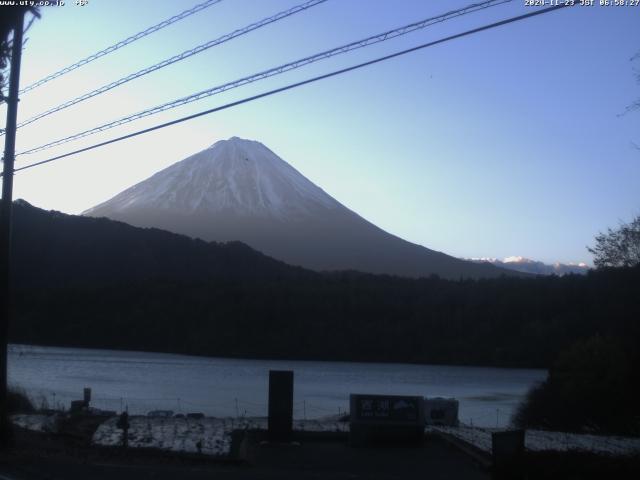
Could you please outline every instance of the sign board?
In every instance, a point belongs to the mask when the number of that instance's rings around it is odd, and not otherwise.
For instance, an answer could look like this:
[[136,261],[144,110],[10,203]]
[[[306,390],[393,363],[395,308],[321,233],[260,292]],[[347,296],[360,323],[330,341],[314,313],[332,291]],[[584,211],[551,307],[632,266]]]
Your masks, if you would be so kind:
[[350,439],[352,445],[360,445],[373,442],[422,442],[424,435],[424,402],[421,396],[374,395],[362,394],[351,394],[350,399]]
[[414,424],[420,421],[423,415],[422,403],[423,401],[422,397],[391,396],[387,395],[358,395],[352,394],[350,398],[351,408],[351,412],[355,420],[361,422],[394,423],[403,423]]

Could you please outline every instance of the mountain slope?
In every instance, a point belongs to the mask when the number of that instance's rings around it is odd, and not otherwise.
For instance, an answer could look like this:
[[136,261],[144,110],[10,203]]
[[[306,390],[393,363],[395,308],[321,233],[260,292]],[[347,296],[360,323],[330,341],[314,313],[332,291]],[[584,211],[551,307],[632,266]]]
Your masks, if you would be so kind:
[[436,274],[444,278],[478,278],[515,274],[491,265],[464,261],[403,240],[382,230],[342,205],[310,181],[261,143],[234,137],[228,140],[217,142],[209,148],[171,166],[84,213],[88,216],[106,217],[142,227],[155,227],[211,241],[239,240],[268,255],[291,264],[318,270],[351,270],[415,277]]

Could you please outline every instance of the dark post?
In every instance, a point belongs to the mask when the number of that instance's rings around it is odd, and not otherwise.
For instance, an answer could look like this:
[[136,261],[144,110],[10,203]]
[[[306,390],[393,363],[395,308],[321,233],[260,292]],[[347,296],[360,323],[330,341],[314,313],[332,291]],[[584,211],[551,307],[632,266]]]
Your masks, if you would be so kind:
[[275,371],[273,370],[269,372],[269,392],[268,415],[268,430],[269,440],[273,442],[287,442],[291,441],[292,432],[293,410],[293,371]]
[[92,391],[91,388],[86,388],[86,386],[83,390],[83,394],[84,404],[85,408],[88,408],[90,405],[91,399],[91,395]]
[[0,349],[0,448],[5,448],[10,440],[10,425],[7,408],[7,350],[10,308],[10,294],[11,290],[10,275],[11,219],[16,130],[21,56],[23,39],[23,22],[24,14],[21,9],[16,15],[13,31],[13,40],[9,92],[7,100],[7,114],[3,163],[2,192],[2,200],[0,206]]
[[493,468],[494,478],[508,478],[510,479],[521,478],[523,474],[523,461],[525,449],[525,430],[514,430],[510,431],[496,432],[492,433],[492,448]]
[[129,419],[129,415],[127,411],[123,411],[120,416],[116,426],[123,431],[122,436],[122,447],[127,448],[128,446],[128,431],[130,426]]

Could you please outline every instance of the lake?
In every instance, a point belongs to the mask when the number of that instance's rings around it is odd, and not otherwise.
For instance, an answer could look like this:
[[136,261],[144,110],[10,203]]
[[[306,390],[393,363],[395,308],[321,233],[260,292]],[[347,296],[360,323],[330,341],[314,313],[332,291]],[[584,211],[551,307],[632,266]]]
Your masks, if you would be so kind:
[[458,398],[460,405],[460,421],[474,425],[491,427],[507,425],[514,410],[529,388],[546,377],[546,370],[429,365],[281,360],[262,360],[215,358],[143,352],[9,345],[9,385],[24,389],[37,406],[68,407],[71,400],[82,399],[83,387],[92,387],[92,407],[118,411],[128,407],[130,414],[145,414],[151,410],[172,410],[177,413],[200,412],[210,416],[267,416],[268,371],[272,369],[289,369],[294,371],[294,418],[316,418],[346,412],[350,393],[397,394]]

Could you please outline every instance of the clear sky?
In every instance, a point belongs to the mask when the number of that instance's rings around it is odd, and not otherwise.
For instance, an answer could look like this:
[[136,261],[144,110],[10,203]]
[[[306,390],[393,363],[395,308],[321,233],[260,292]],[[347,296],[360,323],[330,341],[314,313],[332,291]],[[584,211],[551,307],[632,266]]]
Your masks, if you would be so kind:
[[[640,112],[620,115],[640,94],[634,74],[640,63],[629,60],[640,50],[640,6],[576,6],[443,44],[367,68],[17,174],[14,195],[43,208],[77,214],[220,139],[237,136],[261,141],[343,204],[384,229],[407,240],[460,257],[500,257],[519,255],[547,262],[591,262],[586,248],[596,233],[640,213],[640,148]],[[342,44],[467,5],[471,1],[333,0],[227,43],[18,130],[19,151],[191,93]],[[18,115],[22,120],[83,93],[187,49],[300,3],[304,0],[227,0],[24,95]],[[194,5],[198,0],[90,0],[83,8],[68,0],[65,6],[46,8],[30,29],[23,57],[22,86]],[[384,43],[321,62],[34,155],[18,157],[16,167],[106,139],[474,27],[535,9],[516,1],[440,24]]]

